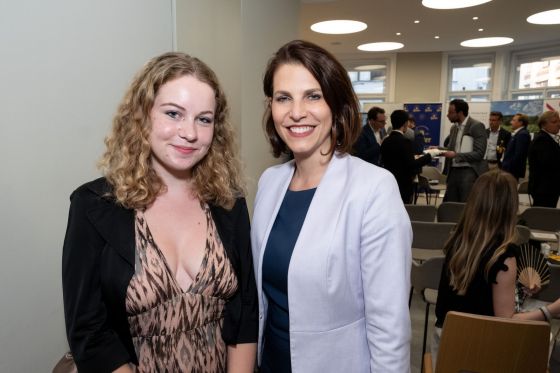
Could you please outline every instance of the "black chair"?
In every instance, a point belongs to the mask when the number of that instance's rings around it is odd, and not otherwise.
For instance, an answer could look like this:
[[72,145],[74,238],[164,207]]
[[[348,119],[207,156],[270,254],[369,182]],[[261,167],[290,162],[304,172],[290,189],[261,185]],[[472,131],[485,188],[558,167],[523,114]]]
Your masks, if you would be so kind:
[[529,207],[519,215],[520,220],[520,224],[524,225],[532,229],[554,232],[560,231],[560,209],[556,208],[540,207]]
[[435,222],[437,212],[437,208],[432,205],[421,205],[405,204],[405,208],[408,214],[411,221]]
[[411,287],[409,299],[409,306],[410,308],[414,288],[422,295],[422,300],[426,303],[422,352],[422,360],[426,350],[427,331],[429,316],[430,306],[436,304],[440,277],[445,257],[434,257],[428,259],[422,263],[412,262],[411,275]]
[[445,222],[458,223],[465,207],[465,203],[455,202],[442,202],[438,208],[437,215],[437,222]]
[[413,232],[412,253],[412,258],[418,261],[422,261],[435,256],[443,256],[443,246],[450,236],[456,224],[450,223],[427,222],[413,221],[411,223]]

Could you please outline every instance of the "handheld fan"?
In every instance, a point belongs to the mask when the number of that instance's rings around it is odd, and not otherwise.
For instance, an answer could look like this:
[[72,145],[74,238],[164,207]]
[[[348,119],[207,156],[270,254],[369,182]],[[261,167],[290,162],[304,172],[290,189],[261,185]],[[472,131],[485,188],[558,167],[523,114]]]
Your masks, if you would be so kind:
[[549,283],[550,279],[550,271],[545,257],[535,248],[527,244],[520,247],[520,255],[518,259],[517,269],[518,271],[518,281],[525,287],[529,289],[533,289]]

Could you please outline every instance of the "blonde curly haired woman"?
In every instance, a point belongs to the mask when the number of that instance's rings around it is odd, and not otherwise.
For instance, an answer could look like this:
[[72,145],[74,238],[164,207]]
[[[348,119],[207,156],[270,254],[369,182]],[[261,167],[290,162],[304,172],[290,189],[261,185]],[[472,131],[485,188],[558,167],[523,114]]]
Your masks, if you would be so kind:
[[66,328],[70,347],[80,372],[153,372],[157,371],[252,372],[255,358],[257,331],[257,305],[250,244],[248,216],[225,96],[212,70],[200,60],[182,53],[166,53],[149,61],[135,77],[117,111],[100,165],[105,176],[81,186],[72,194],[68,225],[63,250],[63,288]]

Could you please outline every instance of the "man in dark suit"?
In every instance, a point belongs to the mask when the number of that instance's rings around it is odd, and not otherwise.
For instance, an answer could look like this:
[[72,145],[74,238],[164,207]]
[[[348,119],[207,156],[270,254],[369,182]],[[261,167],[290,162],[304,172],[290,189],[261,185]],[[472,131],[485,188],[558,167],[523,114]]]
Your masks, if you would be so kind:
[[408,117],[408,113],[403,110],[395,110],[391,115],[391,121],[393,129],[389,135],[381,145],[381,156],[383,160],[383,166],[393,174],[398,184],[401,196],[404,203],[411,203],[413,192],[413,181],[418,169],[427,164],[432,160],[430,154],[426,154],[415,159],[414,145],[405,135],[406,131],[412,131],[407,127]]
[[487,161],[490,168],[501,167],[501,158],[511,138],[511,133],[501,127],[503,116],[501,112],[497,111],[490,112],[489,121],[489,128],[486,130],[487,134],[487,148],[485,158]]
[[378,107],[373,107],[368,111],[367,118],[367,124],[363,127],[360,135],[354,145],[354,154],[358,157],[366,161],[375,165],[380,165],[380,151],[381,143],[386,134],[385,127],[386,123],[385,110]]
[[533,199],[533,206],[551,207],[556,208],[560,194],[560,119],[558,111],[547,111],[540,116],[538,123],[541,132],[536,134],[529,150],[529,192]]
[[529,146],[531,139],[527,127],[529,123],[529,119],[527,115],[520,113],[516,113],[511,120],[512,130],[513,130],[512,137],[505,151],[502,163],[502,169],[512,174],[517,180],[524,177],[525,173]]
[[487,137],[484,124],[472,118],[468,115],[469,111],[469,106],[464,100],[458,99],[454,99],[449,104],[447,116],[450,121],[454,124],[448,137],[444,143],[447,144],[448,150],[443,154],[446,158],[444,173],[447,173],[447,189],[444,197],[444,201],[456,202],[465,202],[472,187],[477,177],[488,170],[488,166],[484,158],[486,152],[487,142]]

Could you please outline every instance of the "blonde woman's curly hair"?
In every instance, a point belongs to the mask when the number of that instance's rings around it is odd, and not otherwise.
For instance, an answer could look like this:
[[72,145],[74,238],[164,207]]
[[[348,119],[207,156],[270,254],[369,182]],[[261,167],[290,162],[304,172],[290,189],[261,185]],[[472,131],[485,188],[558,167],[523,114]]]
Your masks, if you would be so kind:
[[153,58],[137,73],[120,104],[114,119],[111,133],[105,138],[106,150],[99,163],[99,167],[113,188],[113,196],[117,202],[127,208],[144,208],[151,204],[166,187],[153,169],[151,163],[151,150],[149,139],[151,128],[150,114],[157,94],[161,86],[167,82],[190,74],[214,89],[216,105],[214,119],[214,134],[208,154],[197,164],[193,167],[192,172],[196,195],[201,201],[215,204],[230,209],[233,205],[236,198],[244,195],[244,189],[240,172],[240,166],[235,149],[233,129],[229,121],[229,111],[226,98],[214,72],[203,62],[184,53],[170,52]]

